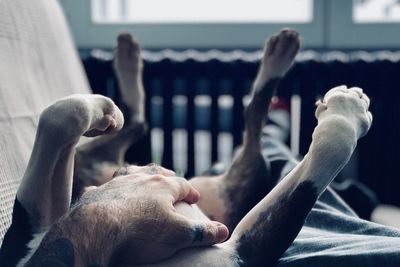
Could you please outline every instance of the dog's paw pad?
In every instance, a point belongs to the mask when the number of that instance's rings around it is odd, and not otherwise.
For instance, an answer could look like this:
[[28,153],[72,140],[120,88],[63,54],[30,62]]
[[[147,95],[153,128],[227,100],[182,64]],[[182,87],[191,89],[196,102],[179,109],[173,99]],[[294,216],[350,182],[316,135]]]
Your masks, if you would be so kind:
[[344,118],[354,125],[359,136],[360,137],[366,134],[372,123],[372,115],[369,111],[370,100],[360,87],[347,88],[346,86],[340,86],[332,89],[326,93],[322,101],[317,101],[316,118],[320,121],[333,116],[339,116]]
[[95,136],[103,134],[111,133],[122,129],[124,123],[124,119],[122,113],[118,107],[114,103],[111,99],[98,95],[92,95],[86,99],[88,109],[90,114],[89,118],[90,120],[88,128],[83,135],[88,136]]

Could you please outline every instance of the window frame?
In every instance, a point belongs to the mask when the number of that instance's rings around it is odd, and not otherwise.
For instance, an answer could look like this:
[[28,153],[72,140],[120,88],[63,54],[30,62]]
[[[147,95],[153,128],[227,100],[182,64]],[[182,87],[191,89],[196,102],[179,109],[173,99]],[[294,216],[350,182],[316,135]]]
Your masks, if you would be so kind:
[[63,6],[69,21],[74,38],[78,48],[110,48],[114,46],[116,35],[121,32],[129,32],[135,35],[146,49],[161,49],[165,48],[180,49],[189,48],[206,49],[210,48],[229,49],[235,48],[250,49],[259,48],[264,44],[266,37],[284,27],[289,27],[299,31],[303,39],[303,48],[330,49],[400,49],[400,23],[366,23],[358,24],[353,22],[353,0],[314,0],[313,22],[302,24],[261,23],[251,24],[238,23],[234,24],[178,24],[169,23],[129,24],[94,24],[91,19],[91,0],[59,0]]
[[214,48],[258,48],[264,44],[266,38],[271,34],[276,32],[283,27],[287,27],[295,29],[300,32],[305,41],[304,45],[308,47],[319,47],[323,45],[323,2],[318,0],[314,0],[313,21],[310,23],[290,23],[286,24],[278,23],[259,23],[255,24],[237,23],[211,23],[193,24],[159,23],[121,24],[96,24],[92,22],[91,15],[91,0],[59,0],[63,6],[69,21],[72,32],[76,43],[79,48],[89,48],[93,47],[108,48],[114,46],[115,36],[121,32],[129,32],[135,35],[140,41],[142,45],[148,49],[169,48],[197,48],[201,49]]
[[386,23],[357,23],[353,22],[353,1],[345,0],[328,0],[328,8],[330,11],[330,21],[328,29],[329,34],[327,42],[330,48],[345,49],[400,49],[400,23],[384,22]]

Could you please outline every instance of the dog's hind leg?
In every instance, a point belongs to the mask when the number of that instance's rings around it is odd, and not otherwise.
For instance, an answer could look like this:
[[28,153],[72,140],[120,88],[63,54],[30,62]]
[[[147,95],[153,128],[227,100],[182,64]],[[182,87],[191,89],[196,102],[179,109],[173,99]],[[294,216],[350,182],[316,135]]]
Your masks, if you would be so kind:
[[84,191],[85,187],[92,186],[98,186],[107,182],[112,178],[113,173],[125,163],[124,158],[127,151],[130,146],[141,139],[145,134],[147,130],[144,111],[145,99],[144,87],[142,80],[143,64],[140,53],[139,43],[128,34],[119,34],[113,64],[114,70],[116,75],[123,104],[127,107],[127,113],[125,116],[125,124],[123,129],[115,134],[100,137],[78,147],[75,159],[75,163],[73,193],[73,199],[78,198]]
[[126,34],[120,34],[117,39],[117,46],[115,50],[115,57],[113,63],[114,70],[117,78],[123,103],[127,106],[130,112],[130,120],[127,120],[127,124],[136,123],[145,121],[145,110],[144,112],[145,95],[143,83],[143,62],[141,56],[140,44],[130,34],[124,33]]
[[78,147],[76,158],[74,182],[74,190],[80,192],[84,187],[94,185],[100,185],[111,179],[114,172],[124,164],[124,156],[129,147],[143,136],[147,130],[144,111],[145,99],[144,87],[142,82],[143,62],[141,58],[139,43],[129,34],[120,34],[117,39],[117,45],[113,62],[113,66],[117,79],[122,100],[127,109],[124,128],[116,134],[112,135],[103,136],[83,145]]
[[325,96],[322,102],[318,103],[316,114],[318,124],[314,131],[311,144],[308,153],[300,163],[260,202],[247,214],[234,230],[232,237],[226,244],[235,247],[246,266],[274,266],[279,258],[291,244],[300,230],[308,213],[313,206],[318,197],[348,161],[356,146],[358,139],[367,133],[372,121],[372,115],[368,112],[369,100],[358,87],[347,89],[344,85],[330,90]]
[[144,123],[138,123],[125,126],[117,133],[99,137],[92,141],[79,146],[76,149],[75,162],[74,168],[73,191],[72,200],[73,202],[80,197],[87,187],[92,186],[99,186],[111,180],[116,170],[123,166],[125,162],[124,157],[126,152],[132,143],[138,140],[146,132],[147,128]]
[[292,64],[300,46],[299,38],[297,32],[290,30],[284,29],[277,35],[270,38],[265,47],[264,53],[258,75],[253,85],[251,99],[249,104],[245,109],[244,115],[245,119],[245,127],[243,144],[233,161],[228,171],[220,177],[213,177],[209,178],[201,177],[191,180],[191,182],[200,192],[205,197],[200,200],[199,205],[205,213],[214,219],[223,222],[232,230],[244,215],[268,193],[276,183],[277,179],[270,177],[268,162],[263,157],[261,153],[261,146],[260,141],[262,129],[267,119],[268,115],[269,104],[278,86],[279,82]]
[[121,111],[114,105],[113,101],[105,97],[97,95],[74,95],[58,101],[44,110],[41,114],[32,153],[25,173],[17,193],[17,200],[27,212],[33,229],[37,232],[42,230],[50,225],[61,216],[70,208],[71,198],[73,167],[75,151],[75,146],[82,135],[94,136],[111,133],[121,129],[123,125],[123,117]]

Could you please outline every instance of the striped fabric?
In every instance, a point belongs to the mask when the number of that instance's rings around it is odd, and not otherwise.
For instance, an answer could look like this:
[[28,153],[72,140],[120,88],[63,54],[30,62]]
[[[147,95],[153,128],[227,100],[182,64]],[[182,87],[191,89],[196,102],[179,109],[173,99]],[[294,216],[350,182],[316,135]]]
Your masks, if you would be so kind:
[[12,207],[18,185],[26,167],[33,144],[36,129],[40,112],[48,105],[59,98],[74,93],[89,93],[89,87],[80,62],[76,52],[63,14],[56,0],[37,0],[33,1],[15,0],[1,0],[0,5],[0,246],[11,219]]

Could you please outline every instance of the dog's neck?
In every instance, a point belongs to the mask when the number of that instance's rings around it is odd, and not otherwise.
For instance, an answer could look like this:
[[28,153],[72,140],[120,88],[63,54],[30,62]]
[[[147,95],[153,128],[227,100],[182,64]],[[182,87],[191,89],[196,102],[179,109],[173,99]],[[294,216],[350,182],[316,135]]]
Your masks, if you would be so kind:
[[56,262],[62,262],[67,266],[81,267],[92,266],[108,266],[115,248],[119,241],[120,229],[115,229],[116,226],[100,220],[105,217],[100,215],[97,209],[90,209],[85,208],[84,210],[78,209],[74,209],[67,215],[63,217],[51,227],[36,251],[28,262],[26,266],[49,266]]

